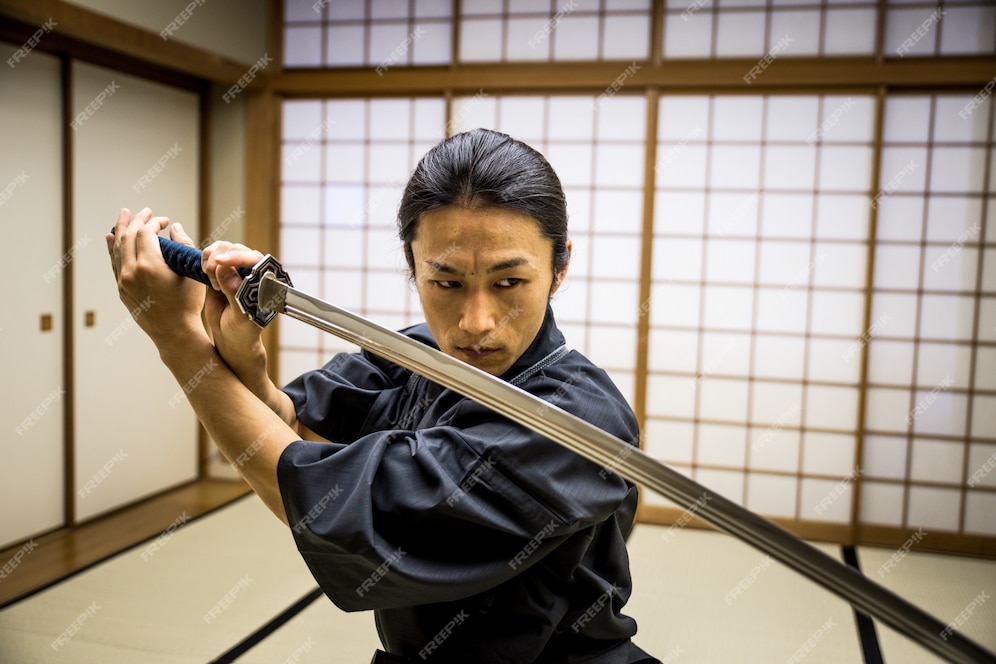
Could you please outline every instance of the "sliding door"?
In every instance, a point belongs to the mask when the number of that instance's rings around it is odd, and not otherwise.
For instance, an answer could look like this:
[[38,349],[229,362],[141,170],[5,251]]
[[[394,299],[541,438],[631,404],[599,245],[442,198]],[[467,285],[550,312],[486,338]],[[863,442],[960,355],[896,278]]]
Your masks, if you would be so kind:
[[[64,410],[66,391],[63,376],[63,341],[66,322],[63,315],[63,271],[66,265],[62,237],[62,107],[60,64],[58,59],[35,51],[12,67],[0,67],[0,90],[18,90],[17,94],[0,94],[0,189],[0,222],[7,254],[0,264],[0,280],[5,284],[0,325],[0,367],[4,388],[0,406],[2,461],[0,465],[0,504],[7,506],[0,527],[0,548],[64,524]],[[14,46],[0,43],[0,59],[7,61],[16,51]]]
[[73,68],[72,112],[70,125],[73,159],[73,198],[74,334],[73,359],[75,519],[82,520],[196,478],[197,469],[197,423],[183,391],[159,360],[158,352],[133,319],[158,304],[151,300],[130,313],[119,300],[104,240],[122,206],[135,212],[145,206],[182,224],[192,237],[198,237],[199,135],[199,108],[197,95],[94,66],[76,63]]

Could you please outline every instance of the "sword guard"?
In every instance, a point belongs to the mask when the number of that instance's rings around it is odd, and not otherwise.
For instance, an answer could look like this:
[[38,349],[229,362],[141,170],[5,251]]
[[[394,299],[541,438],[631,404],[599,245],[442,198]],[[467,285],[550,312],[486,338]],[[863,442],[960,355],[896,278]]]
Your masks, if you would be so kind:
[[264,302],[260,302],[259,297],[260,286],[265,274],[272,274],[275,279],[289,286],[293,286],[290,277],[277,260],[267,253],[251,270],[249,274],[241,284],[236,294],[236,301],[242,313],[263,329],[275,318],[278,312]]

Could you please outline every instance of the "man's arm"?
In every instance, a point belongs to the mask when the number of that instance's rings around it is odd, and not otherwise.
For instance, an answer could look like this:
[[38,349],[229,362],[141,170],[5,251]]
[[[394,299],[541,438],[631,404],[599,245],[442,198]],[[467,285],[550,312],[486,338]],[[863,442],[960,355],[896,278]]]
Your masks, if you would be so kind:
[[276,474],[277,463],[284,449],[290,444],[301,438],[282,418],[248,389],[228,367],[203,331],[199,338],[192,334],[182,342],[158,344],[161,359],[187,393],[187,397],[197,416],[223,455],[238,471],[276,516],[287,523]]
[[[287,523],[277,480],[276,467],[283,450],[300,437],[284,418],[250,390],[231,369],[213,344],[201,321],[204,287],[172,272],[162,259],[157,233],[170,223],[165,217],[153,218],[147,208],[132,217],[127,208],[121,211],[113,234],[105,236],[122,302],[133,312],[140,302],[153,302],[136,321],[156,345],[162,360],[183,388],[197,416],[219,448],[276,516]],[[173,239],[191,245],[189,238],[174,226],[171,232]]]
[[223,241],[217,241],[205,248],[202,254],[202,268],[210,279],[212,288],[206,295],[204,310],[204,320],[210,332],[214,344],[226,363],[246,387],[290,425],[296,421],[296,414],[290,401],[273,383],[268,376],[266,351],[261,338],[262,329],[240,312],[235,300],[236,293],[242,281],[239,268],[250,268],[264,257],[261,253],[244,246]]
[[262,329],[242,314],[236,302],[236,294],[242,281],[239,269],[252,267],[263,258],[262,254],[243,245],[220,241],[210,244],[203,252],[203,269],[211,280],[212,288],[207,294],[204,309],[204,320],[210,331],[215,346],[227,365],[246,387],[277,414],[302,438],[319,441],[324,440],[299,421],[293,404],[289,397],[272,382],[267,371],[267,355],[261,336]]
[[[216,349],[222,359],[245,387],[262,402],[266,405],[302,439],[320,442],[329,442],[314,432],[298,419],[295,407],[289,396],[272,382],[267,371],[266,352],[261,340],[257,338],[254,346],[236,351],[232,350],[222,342],[220,336],[216,334],[213,336]],[[208,293],[207,298],[215,297],[218,293]]]

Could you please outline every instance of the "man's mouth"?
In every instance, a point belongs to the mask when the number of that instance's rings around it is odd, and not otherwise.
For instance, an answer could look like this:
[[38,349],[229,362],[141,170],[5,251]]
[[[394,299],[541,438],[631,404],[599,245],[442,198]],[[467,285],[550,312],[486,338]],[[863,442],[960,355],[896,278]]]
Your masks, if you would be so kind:
[[497,349],[489,347],[479,347],[475,346],[463,347],[458,346],[457,350],[462,354],[469,359],[478,360],[486,358],[495,353]]

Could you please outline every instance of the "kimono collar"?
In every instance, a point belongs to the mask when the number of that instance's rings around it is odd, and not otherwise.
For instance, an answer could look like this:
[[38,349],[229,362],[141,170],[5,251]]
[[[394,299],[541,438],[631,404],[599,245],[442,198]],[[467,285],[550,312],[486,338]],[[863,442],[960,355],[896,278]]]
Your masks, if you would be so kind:
[[527,349],[500,378],[514,385],[520,385],[533,375],[561,359],[568,351],[563,334],[556,325],[552,309],[548,304],[543,322],[535,338]]

